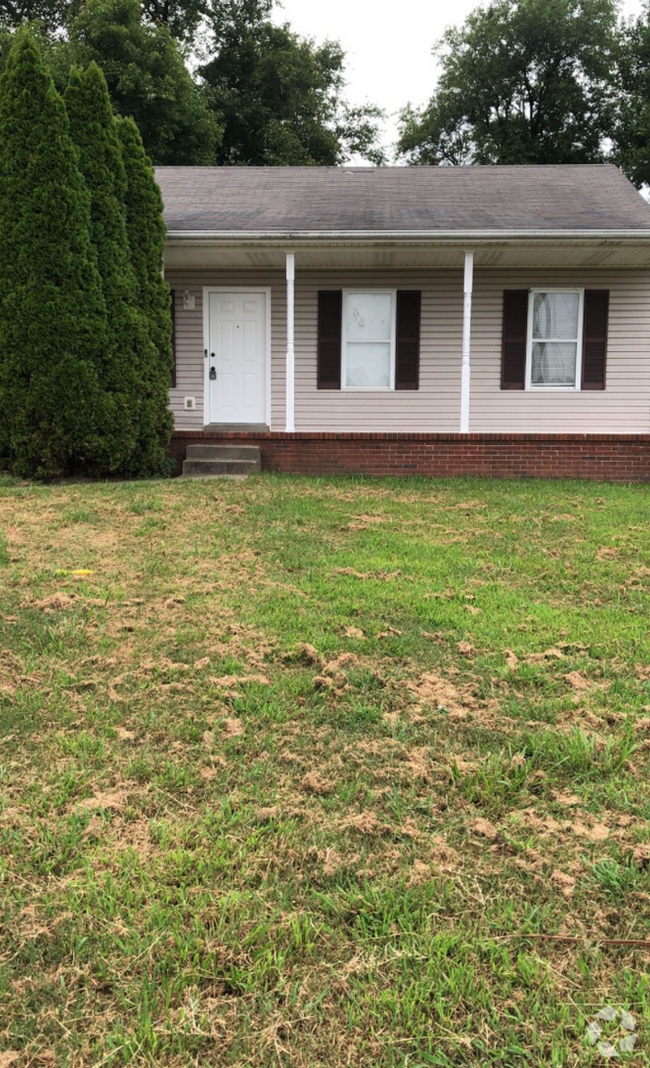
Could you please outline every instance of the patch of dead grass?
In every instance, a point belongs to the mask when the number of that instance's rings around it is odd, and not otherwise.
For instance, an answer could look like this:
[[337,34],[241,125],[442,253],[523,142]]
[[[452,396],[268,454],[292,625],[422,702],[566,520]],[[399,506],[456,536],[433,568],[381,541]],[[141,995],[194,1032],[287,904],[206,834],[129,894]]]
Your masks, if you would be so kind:
[[126,790],[118,788],[113,788],[102,791],[98,791],[91,797],[80,800],[76,804],[77,808],[90,810],[97,809],[118,811],[126,807],[128,795]]
[[470,826],[472,831],[481,837],[494,841],[499,837],[499,832],[493,823],[482,817],[478,817],[471,822]]
[[221,721],[221,726],[225,734],[230,737],[237,737],[244,734],[244,726],[241,720],[235,717],[229,717]]
[[483,703],[477,700],[470,685],[458,685],[434,671],[429,671],[421,674],[418,678],[407,680],[404,686],[414,699],[413,711],[419,712],[428,708],[446,712],[450,720],[464,720],[470,717],[474,720],[487,724],[494,722],[494,715],[497,707],[495,702]]
[[306,773],[300,782],[300,789],[306,793],[318,796],[325,796],[331,793],[334,787],[334,782],[315,770]]

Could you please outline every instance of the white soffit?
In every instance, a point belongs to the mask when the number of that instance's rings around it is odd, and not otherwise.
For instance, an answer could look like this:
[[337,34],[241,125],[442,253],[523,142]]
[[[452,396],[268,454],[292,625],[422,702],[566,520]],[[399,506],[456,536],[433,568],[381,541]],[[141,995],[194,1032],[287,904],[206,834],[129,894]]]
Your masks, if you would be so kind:
[[[500,244],[475,246],[475,268],[548,267],[630,268],[650,267],[650,240],[628,243],[593,240],[582,244],[548,241],[537,244]],[[462,268],[464,249],[449,246],[407,247],[396,245],[372,245],[364,244],[337,246],[296,246],[296,270],[411,268]],[[271,246],[249,240],[245,243],[229,245],[209,240],[172,237],[167,243],[165,253],[166,268],[225,268],[285,270],[286,246]]]

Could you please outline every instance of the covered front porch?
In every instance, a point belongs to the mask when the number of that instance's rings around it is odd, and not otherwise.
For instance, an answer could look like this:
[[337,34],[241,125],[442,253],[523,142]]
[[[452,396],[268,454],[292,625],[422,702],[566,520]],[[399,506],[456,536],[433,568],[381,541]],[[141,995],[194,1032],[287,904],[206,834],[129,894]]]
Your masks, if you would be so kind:
[[[174,291],[176,315],[176,384],[171,395],[177,430],[304,433],[422,433],[616,431],[649,429],[648,411],[635,415],[633,400],[626,426],[620,426],[621,397],[610,407],[607,397],[503,393],[501,380],[503,292],[519,286],[600,286],[615,289],[621,310],[633,303],[638,317],[638,292],[650,259],[645,241],[594,234],[572,240],[564,238],[474,236],[471,244],[454,238],[413,238],[400,243],[373,235],[372,240],[300,239],[221,238],[171,235],[166,249],[166,275]],[[394,378],[377,388],[349,388],[347,383],[322,381],[319,299],[322,292],[341,292],[421,294],[421,322],[417,340],[419,368],[417,381],[404,385]],[[245,327],[256,338],[246,382],[258,389],[251,417],[227,404],[228,367],[219,365],[218,343]],[[210,319],[218,301],[224,310],[215,317],[219,337]],[[617,383],[614,375],[610,396],[613,401]],[[611,321],[616,330],[621,313]],[[628,346],[625,358],[635,357]]]

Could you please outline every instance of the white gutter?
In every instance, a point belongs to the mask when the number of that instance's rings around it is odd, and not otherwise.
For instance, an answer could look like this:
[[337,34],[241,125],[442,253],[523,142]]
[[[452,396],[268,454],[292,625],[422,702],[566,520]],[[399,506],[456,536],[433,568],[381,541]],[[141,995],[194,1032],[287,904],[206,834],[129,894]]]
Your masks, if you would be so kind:
[[192,240],[243,242],[248,241],[276,243],[302,241],[343,241],[347,242],[387,240],[391,242],[420,241],[466,244],[470,241],[507,242],[562,240],[569,241],[622,241],[643,242],[650,241],[650,228],[646,230],[538,230],[524,231],[520,230],[432,231],[249,231],[167,230],[167,239],[171,241]]

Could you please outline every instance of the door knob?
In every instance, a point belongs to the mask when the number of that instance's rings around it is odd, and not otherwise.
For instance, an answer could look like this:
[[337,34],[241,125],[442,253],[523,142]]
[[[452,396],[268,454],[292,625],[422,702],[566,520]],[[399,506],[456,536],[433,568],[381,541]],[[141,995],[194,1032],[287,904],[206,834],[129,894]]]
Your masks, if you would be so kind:
[[217,379],[217,372],[215,367],[211,367],[209,373],[209,378],[212,382],[213,381]]

